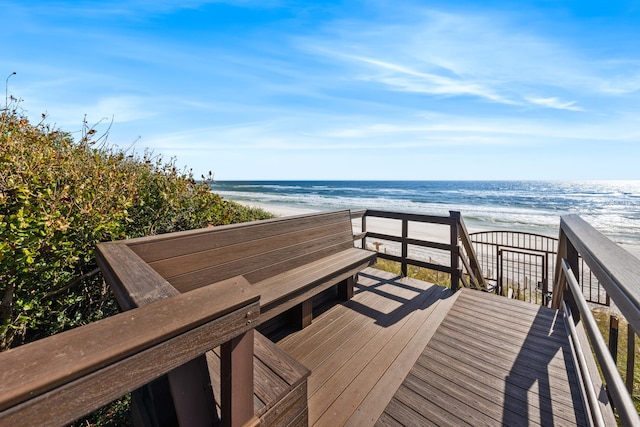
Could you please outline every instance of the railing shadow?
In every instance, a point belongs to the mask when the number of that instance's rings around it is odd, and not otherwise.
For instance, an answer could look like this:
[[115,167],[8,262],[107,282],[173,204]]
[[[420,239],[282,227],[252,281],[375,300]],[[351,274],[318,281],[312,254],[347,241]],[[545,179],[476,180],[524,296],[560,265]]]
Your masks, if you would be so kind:
[[[435,285],[425,289],[414,286],[400,281],[401,277],[397,276],[392,278],[383,278],[367,273],[359,273],[359,277],[363,277],[375,282],[371,284],[363,284],[359,281],[354,285],[355,293],[360,294],[370,292],[401,304],[394,309],[388,312],[383,312],[360,302],[355,300],[350,300],[348,303],[349,308],[363,315],[375,320],[375,324],[385,327],[391,326],[397,323],[413,312],[427,309],[439,301],[449,297],[454,294],[450,289]],[[388,285],[411,291],[416,294],[411,298],[405,298],[379,288]]]
[[[561,382],[569,385],[569,397],[573,403],[574,415],[576,420],[583,420],[586,425],[584,403],[576,374],[577,370],[572,358],[561,313],[557,311],[555,317],[551,310],[541,307],[538,311],[506,379],[504,393],[505,410],[503,412],[502,426],[507,426],[525,424],[531,420],[544,426],[552,426],[557,424],[559,420],[554,418],[552,404],[554,395],[563,394],[567,391],[554,389],[554,384]],[[564,367],[569,380],[554,378],[550,368],[558,352],[563,353]],[[530,414],[530,408],[536,407],[529,403],[530,393],[537,383],[538,407],[539,414]],[[541,339],[545,340],[545,345],[541,346]],[[556,416],[563,411],[555,411]],[[562,340],[556,338],[566,337]]]

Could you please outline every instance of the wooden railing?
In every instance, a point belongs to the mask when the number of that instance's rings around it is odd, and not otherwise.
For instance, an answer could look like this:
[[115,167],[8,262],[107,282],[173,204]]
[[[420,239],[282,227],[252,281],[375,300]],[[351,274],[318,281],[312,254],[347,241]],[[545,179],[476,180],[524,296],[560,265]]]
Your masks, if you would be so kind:
[[[440,216],[390,212],[375,210],[352,211],[352,219],[361,219],[361,233],[354,235],[354,240],[360,240],[363,248],[367,247],[367,242],[373,239],[396,243],[400,246],[399,255],[378,251],[378,257],[400,263],[402,276],[407,276],[409,265],[416,266],[445,273],[450,275],[452,289],[457,290],[462,282],[463,286],[479,289],[486,289],[487,284],[484,278],[467,230],[460,212],[451,211],[449,216]],[[409,233],[409,223],[442,225],[449,227],[449,241],[445,243],[420,239]],[[368,230],[367,218],[379,218],[400,221],[400,235],[394,235]],[[409,251],[410,246],[433,249],[448,254],[448,264],[432,262],[410,256]]]
[[[253,329],[259,316],[259,298],[240,286],[230,289],[227,283],[223,293],[217,283],[191,292],[175,296],[19,347],[0,353],[0,426],[59,426],[67,424],[92,411],[168,373],[187,365],[209,350],[221,345],[222,363],[221,419],[223,425],[242,425],[251,420],[253,404],[253,378],[248,378],[247,372],[253,373]],[[182,425],[201,425],[207,418],[196,412],[185,411],[177,421]],[[216,419],[215,411],[207,417]],[[233,409],[229,399],[233,399]]]
[[[578,216],[570,215],[561,218],[560,231],[552,304],[554,308],[563,309],[568,319],[574,346],[590,405],[595,425],[610,425],[607,415],[611,412],[611,408],[602,398],[604,389],[610,398],[623,425],[640,425],[640,421],[631,396],[633,385],[635,358],[634,342],[636,332],[640,326],[640,261],[597,231]],[[629,323],[629,348],[626,374],[627,385],[622,379],[588,305],[585,300],[576,277],[579,277],[579,256],[583,259],[604,288],[617,308]],[[604,378],[604,383],[595,367],[590,362],[590,345],[595,354]]]

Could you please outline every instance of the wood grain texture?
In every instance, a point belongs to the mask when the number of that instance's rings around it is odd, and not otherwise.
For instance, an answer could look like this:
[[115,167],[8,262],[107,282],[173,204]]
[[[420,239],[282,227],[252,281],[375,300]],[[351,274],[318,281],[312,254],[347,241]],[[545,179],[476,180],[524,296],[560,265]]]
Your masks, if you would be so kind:
[[[13,405],[29,396],[37,395],[132,355],[241,308],[249,306],[258,301],[258,296],[250,292],[250,287],[232,286],[224,283],[202,288],[193,293],[180,295],[131,311],[119,314],[103,320],[0,353],[0,360],[3,366],[12,366],[11,370],[3,370],[0,374],[0,410]],[[256,319],[259,314],[258,310],[248,318]],[[208,304],[201,303],[209,300]]]
[[393,422],[405,425],[434,423],[440,425],[446,421],[458,425],[488,426],[497,425],[589,425],[567,334],[564,328],[564,318],[554,310],[471,290],[463,289],[455,302],[378,421],[377,425],[388,425]]
[[146,305],[155,301],[179,294],[179,292],[174,288],[161,276],[140,258],[125,244],[121,242],[98,243],[96,250],[96,259],[105,280],[110,286],[122,310],[128,310]]
[[[637,279],[640,272],[640,260],[596,230],[577,215],[566,215],[561,218],[561,245],[567,246],[563,241],[565,236],[570,240],[571,246],[576,248],[580,255],[584,259],[623,315],[636,331],[640,330],[640,284]],[[556,272],[560,271],[557,265]]]
[[236,244],[288,233],[298,228],[311,228],[338,221],[345,224],[344,219],[349,217],[349,211],[339,211],[278,218],[274,219],[212,227],[207,228],[127,240],[129,246],[143,259],[149,263],[159,260]]
[[[319,315],[308,328],[295,333],[278,342],[279,346],[312,370],[308,383],[310,425],[344,425],[352,418],[351,425],[372,425],[377,415],[367,422],[367,411],[379,409],[378,416],[397,388],[391,385],[399,374],[401,381],[413,364],[424,346],[423,339],[428,339],[429,330],[434,329],[437,323],[430,323],[441,317],[442,313],[436,313],[448,296],[442,288],[408,279],[399,279],[391,274],[368,268],[358,275],[353,298],[335,306]],[[364,407],[366,412],[358,412],[359,407]]]
[[117,246],[106,244],[102,251],[109,282],[113,284],[122,306],[135,306],[134,298],[145,303],[165,293],[188,292],[203,286],[241,275],[253,284],[255,292],[261,294],[262,320],[273,318],[352,276],[375,261],[375,252],[354,248],[350,215],[349,211],[340,211],[263,221],[241,225],[226,226],[129,240]]
[[[282,412],[281,401],[289,399],[291,394],[304,385],[305,395],[304,403],[306,409],[306,380],[310,373],[309,370],[261,334],[255,330],[254,335],[254,360],[253,364],[254,376],[254,414],[261,418],[273,408],[279,406]],[[208,352],[207,357],[214,394],[219,395],[220,391],[220,351]]]
[[[61,335],[63,341],[69,337],[64,337],[67,332],[51,337],[57,340],[50,352],[36,352],[44,356],[36,363],[28,362],[22,371],[10,370],[2,371],[5,379],[2,383],[9,391],[1,393],[3,408],[11,406],[0,414],[0,424],[14,426],[63,425],[149,382],[206,352],[213,345],[224,342],[252,328],[249,321],[257,318],[260,309],[256,301],[243,308],[213,319],[202,325],[189,330],[182,330],[180,335],[167,338],[163,341],[150,340],[147,347],[140,347],[136,341],[136,352],[125,358],[117,358],[104,364],[104,358],[110,359],[110,355],[100,356],[95,352],[111,353],[103,344],[117,341],[111,332],[114,325],[109,324],[109,337],[104,337],[100,330],[109,318],[95,323],[88,338],[83,330],[81,335],[87,339],[83,348],[73,351],[74,345],[58,346]],[[0,354],[1,359],[16,357],[18,352]],[[22,351],[33,350],[40,342],[36,342],[29,348],[19,347]],[[115,324],[118,338],[124,333],[124,329],[119,329]],[[162,329],[162,323],[155,322],[155,329]],[[154,304],[138,310],[155,309]],[[85,355],[93,361],[89,364],[83,360]],[[126,329],[136,331],[129,322]],[[117,316],[131,316],[132,311]],[[31,388],[33,392],[23,385],[22,381]],[[62,362],[61,372],[56,370]],[[161,320],[167,320],[164,312]],[[43,378],[42,371],[49,376]]]

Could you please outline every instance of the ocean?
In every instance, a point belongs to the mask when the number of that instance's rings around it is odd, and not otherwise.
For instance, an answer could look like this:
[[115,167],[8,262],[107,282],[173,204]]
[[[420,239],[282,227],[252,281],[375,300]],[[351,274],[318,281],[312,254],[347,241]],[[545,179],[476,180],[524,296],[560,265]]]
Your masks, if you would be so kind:
[[212,190],[228,199],[251,205],[263,206],[268,210],[269,206],[286,208],[315,210],[356,209],[373,209],[434,215],[448,215],[450,210],[460,211],[468,227],[473,231],[496,230],[522,231],[557,237],[560,215],[577,214],[616,243],[640,248],[640,181],[222,181],[212,184]]

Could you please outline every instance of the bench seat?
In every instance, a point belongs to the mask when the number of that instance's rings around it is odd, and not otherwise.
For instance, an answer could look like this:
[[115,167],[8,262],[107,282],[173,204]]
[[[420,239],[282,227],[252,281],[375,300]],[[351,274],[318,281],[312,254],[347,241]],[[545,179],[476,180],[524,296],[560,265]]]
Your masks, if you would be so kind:
[[[375,258],[375,253],[355,248],[351,248],[320,259],[253,284],[252,286],[261,297],[261,321],[268,320],[299,304],[309,300],[315,295],[339,283],[347,281],[363,269],[372,263]],[[351,290],[345,290],[341,293],[345,298],[351,294]],[[344,283],[343,287],[351,287],[354,283]]]

